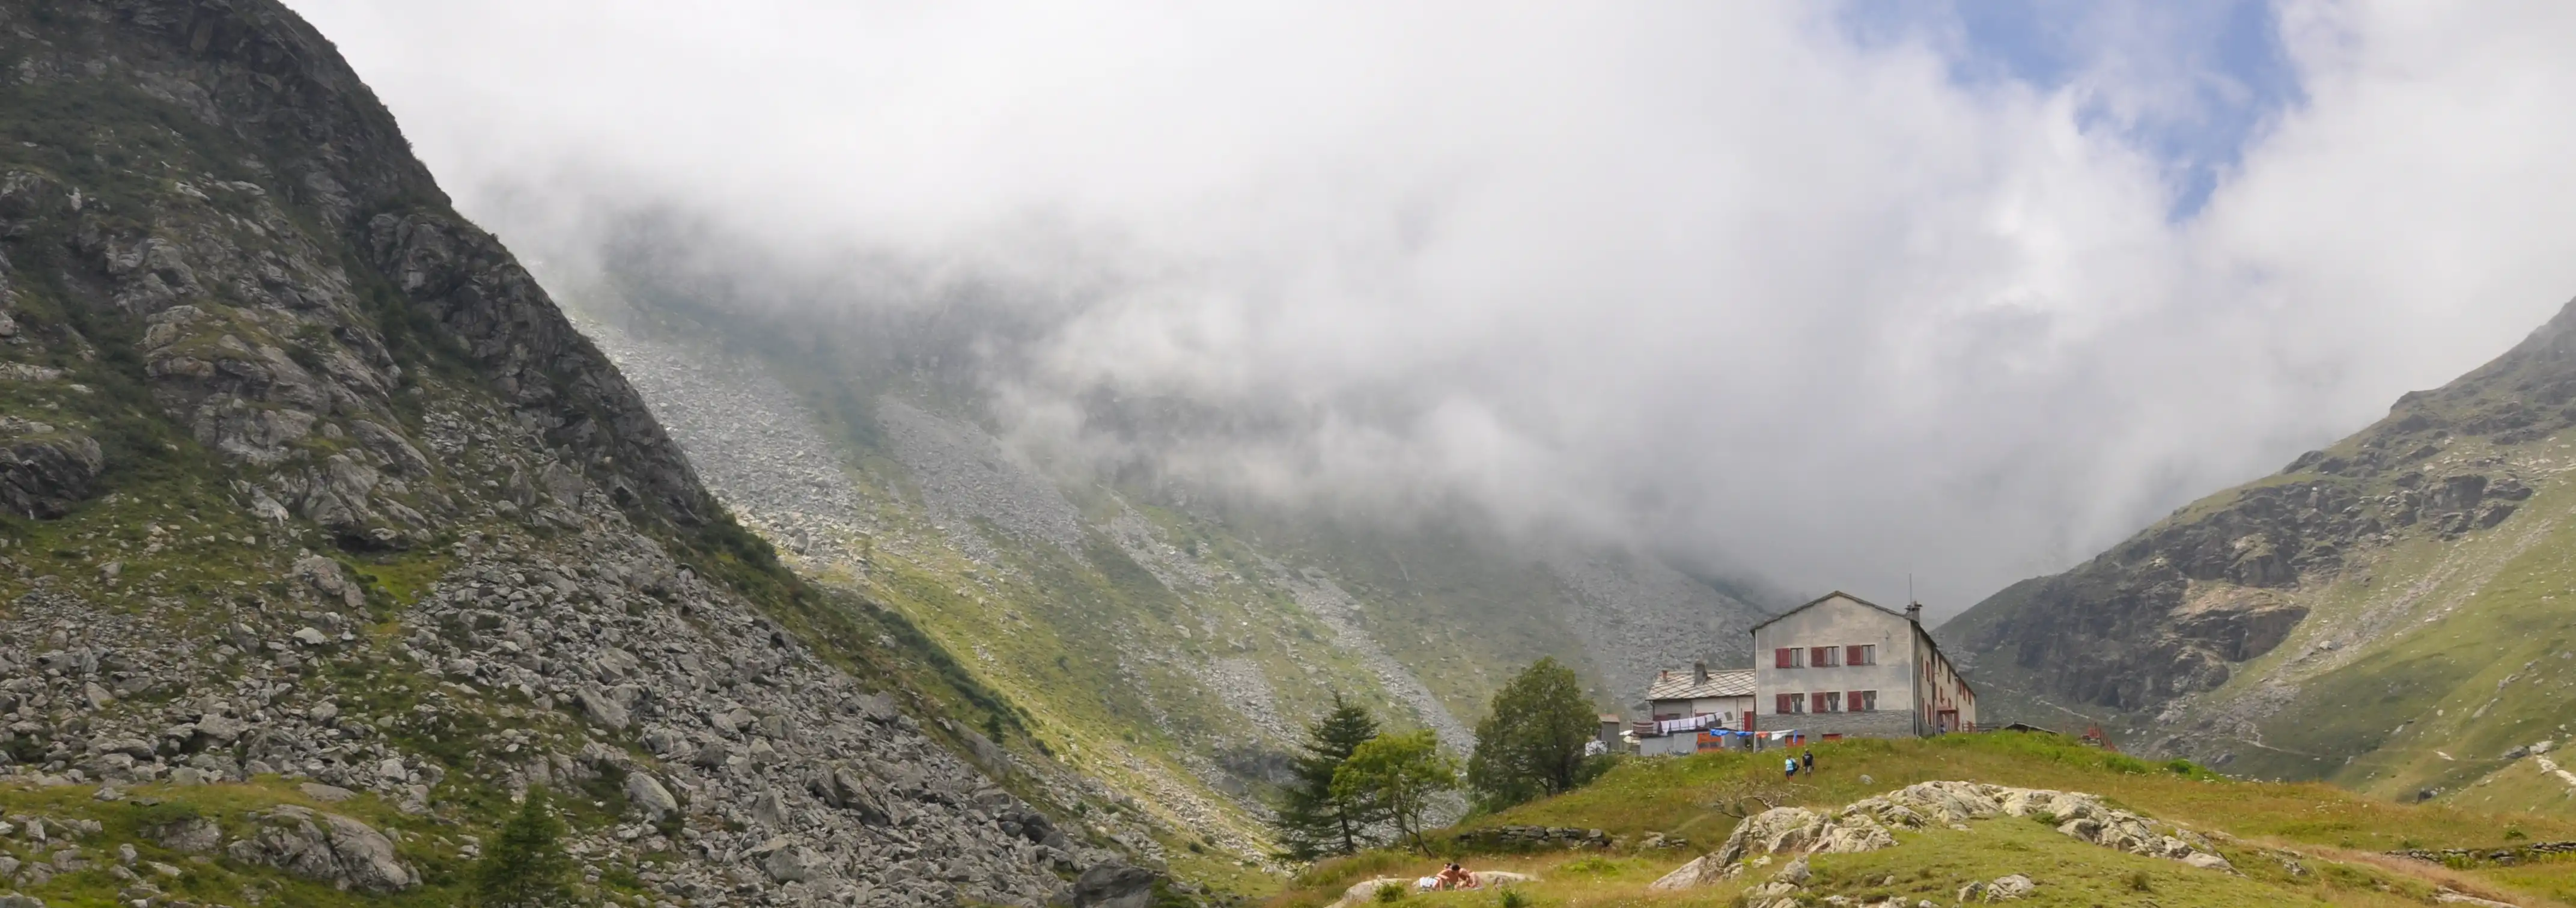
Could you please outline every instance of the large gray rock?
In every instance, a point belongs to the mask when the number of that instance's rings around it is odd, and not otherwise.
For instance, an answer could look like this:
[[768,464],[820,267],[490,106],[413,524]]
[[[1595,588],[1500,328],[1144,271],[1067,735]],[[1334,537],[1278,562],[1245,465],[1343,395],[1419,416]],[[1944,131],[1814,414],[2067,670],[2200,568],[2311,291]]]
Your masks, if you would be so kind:
[[213,852],[221,843],[222,829],[213,819],[196,817],[170,822],[144,830],[144,837],[165,848],[185,853],[200,854]]
[[325,556],[308,554],[298,559],[293,566],[297,576],[328,601],[349,608],[364,606],[364,589],[350,577],[339,562]]
[[105,466],[102,450],[94,439],[79,434],[49,434],[11,440],[10,426],[30,428],[43,427],[20,419],[0,420],[0,505],[12,514],[43,519],[59,518],[96,492],[96,482]]
[[1711,885],[1733,877],[1739,873],[1738,865],[1722,859],[1716,854],[1709,854],[1691,861],[1651,883],[1649,890],[1676,890]]
[[763,872],[773,880],[781,883],[813,881],[826,875],[827,861],[821,854],[804,845],[782,836],[769,840],[753,852]]
[[627,776],[624,787],[625,794],[632,805],[650,822],[658,822],[679,812],[680,806],[676,798],[659,780],[645,772],[633,772]]
[[1086,870],[1076,881],[1074,887],[1074,908],[1146,908],[1152,900],[1153,888],[1159,877],[1152,870],[1120,864],[1101,864]]
[[1987,885],[1985,896],[1988,901],[1999,901],[2014,900],[2026,897],[2035,891],[2036,885],[2029,877],[2019,874],[2011,874],[1996,879]]
[[595,686],[585,686],[576,693],[576,698],[582,710],[594,723],[612,731],[624,729],[630,723],[630,715],[627,709],[608,692]]
[[273,866],[299,876],[338,887],[383,895],[419,885],[418,873],[399,860],[391,841],[378,831],[352,818],[334,814],[321,814],[301,807],[282,806],[253,815],[260,825],[256,833],[229,846],[228,853],[236,860]]

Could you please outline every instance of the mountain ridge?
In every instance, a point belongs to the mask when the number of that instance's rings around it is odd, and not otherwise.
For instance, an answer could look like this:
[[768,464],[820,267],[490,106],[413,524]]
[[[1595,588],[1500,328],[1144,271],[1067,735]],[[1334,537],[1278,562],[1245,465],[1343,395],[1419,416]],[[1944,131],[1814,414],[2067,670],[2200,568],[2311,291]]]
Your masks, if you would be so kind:
[[[2402,395],[2386,416],[2334,445],[2303,454],[2277,473],[2201,499],[2066,573],[2016,583],[1977,605],[1938,631],[2013,708],[2037,718],[2070,715],[2118,728],[2137,748],[2213,761],[2232,772],[2328,779],[2394,797],[2456,795],[2490,772],[2527,771],[2528,749],[2510,760],[2497,756],[2558,731],[2546,706],[2488,703],[2518,684],[2563,685],[2559,565],[2569,551],[2568,429],[2576,417],[2576,303],[2571,303],[2507,352],[2439,388]],[[2501,632],[2481,656],[2475,635]],[[2459,737],[2440,749],[2431,738],[2444,729]]]
[[[861,599],[803,584],[722,509],[634,390],[496,239],[457,215],[387,113],[321,36],[276,2],[62,1],[0,8],[0,428],[0,761],[0,816],[21,835],[0,841],[0,888],[72,904],[143,901],[454,904],[488,832],[533,788],[551,788],[567,820],[582,898],[784,904],[1044,904],[1068,898],[1074,873],[1162,853],[1154,824],[1116,809],[1117,796],[1030,749],[1018,707],[975,683],[917,627]],[[174,872],[140,877],[138,859]]]

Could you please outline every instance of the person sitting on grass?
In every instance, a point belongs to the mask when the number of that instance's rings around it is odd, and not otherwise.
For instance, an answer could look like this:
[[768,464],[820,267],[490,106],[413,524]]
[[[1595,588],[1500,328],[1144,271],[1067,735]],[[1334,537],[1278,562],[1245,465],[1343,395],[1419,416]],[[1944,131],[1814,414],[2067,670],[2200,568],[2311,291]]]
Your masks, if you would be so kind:
[[1441,889],[1472,889],[1477,888],[1475,875],[1462,869],[1460,864],[1453,862],[1446,865],[1442,871],[1435,877]]

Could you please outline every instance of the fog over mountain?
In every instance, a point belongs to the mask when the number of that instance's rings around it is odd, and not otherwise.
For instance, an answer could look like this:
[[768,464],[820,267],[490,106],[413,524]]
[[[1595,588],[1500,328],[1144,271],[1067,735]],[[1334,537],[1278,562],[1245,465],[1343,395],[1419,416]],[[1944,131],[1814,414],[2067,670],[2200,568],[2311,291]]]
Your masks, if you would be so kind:
[[[2197,52],[2212,4],[2104,6],[2065,20],[2048,78],[1999,64],[1964,19],[1936,11],[1802,5],[1109,5],[298,1],[393,110],[440,181],[554,286],[593,279],[610,244],[646,212],[761,250],[736,278],[777,281],[780,297],[884,308],[977,304],[996,314],[985,354],[1004,429],[1030,443],[1157,462],[1175,473],[1277,498],[1403,503],[1463,496],[1510,525],[1563,525],[1806,591],[1835,587],[1901,601],[1909,575],[1937,615],[1956,610],[2014,579],[2065,567],[2203,491],[2262,473],[2377,416],[2399,391],[2437,384],[2510,344],[2576,291],[2576,128],[2556,113],[2576,85],[2576,9],[2304,3],[2251,7],[2296,90],[2269,108],[2230,61]],[[1084,420],[1081,400],[1096,393],[1176,399],[1242,418],[1143,443]]]

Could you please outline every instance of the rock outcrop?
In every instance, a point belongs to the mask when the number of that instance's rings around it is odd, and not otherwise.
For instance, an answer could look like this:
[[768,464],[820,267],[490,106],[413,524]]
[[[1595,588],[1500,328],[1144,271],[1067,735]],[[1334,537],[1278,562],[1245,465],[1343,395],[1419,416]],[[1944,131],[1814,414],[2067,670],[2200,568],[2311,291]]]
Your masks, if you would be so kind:
[[48,424],[0,415],[0,509],[33,519],[56,519],[93,494],[106,463],[99,444],[89,436],[58,432]]
[[419,872],[396,858],[393,843],[377,830],[353,818],[290,806],[282,806],[253,814],[259,825],[255,834],[231,843],[226,854],[244,864],[264,864],[339,888],[379,894],[396,892],[419,885]]
[[1719,850],[1687,864],[1650,885],[1651,889],[1672,890],[1702,886],[1741,874],[1747,858],[1771,854],[1807,855],[1863,852],[1898,846],[1892,830],[1919,830],[1933,825],[1965,829],[1970,820],[2000,817],[2037,818],[2047,821],[2060,833],[2085,842],[2138,855],[2171,859],[2207,869],[2233,870],[2199,834],[2103,804],[2096,795],[1945,781],[1920,783],[1823,813],[1796,807],[1773,808],[1743,819]]

